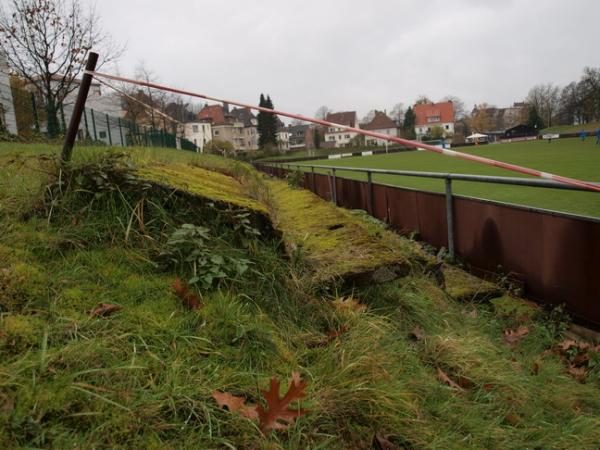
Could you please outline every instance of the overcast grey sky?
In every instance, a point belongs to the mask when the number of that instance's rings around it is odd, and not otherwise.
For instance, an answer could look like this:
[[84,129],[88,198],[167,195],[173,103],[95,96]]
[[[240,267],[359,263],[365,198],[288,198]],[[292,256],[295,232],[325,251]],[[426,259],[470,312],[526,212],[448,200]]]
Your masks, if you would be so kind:
[[373,108],[389,110],[397,103],[411,104],[420,93],[436,100],[451,94],[463,99],[469,110],[474,103],[485,103],[506,106],[525,97],[534,83],[551,82],[562,85],[579,78],[584,66],[600,66],[600,0],[431,0],[427,1],[349,0],[290,1],[286,0],[100,0],[95,3],[105,28],[116,39],[127,43],[127,50],[118,67],[123,75],[132,75],[136,65],[143,59],[163,83],[230,99],[256,103],[261,92],[270,94],[277,109],[312,115],[320,105],[326,105],[335,110],[358,110],[360,117]]

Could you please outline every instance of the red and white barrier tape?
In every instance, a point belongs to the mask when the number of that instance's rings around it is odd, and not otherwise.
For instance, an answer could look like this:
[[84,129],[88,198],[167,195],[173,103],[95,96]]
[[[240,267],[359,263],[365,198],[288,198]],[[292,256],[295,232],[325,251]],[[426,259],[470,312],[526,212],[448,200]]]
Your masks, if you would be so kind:
[[396,143],[410,147],[422,149],[444,155],[455,157],[536,177],[555,181],[593,191],[600,192],[600,186],[589,182],[540,171],[483,157],[446,149],[441,149],[435,146],[371,131],[335,123],[320,119],[312,118],[297,114],[289,113],[272,109],[219,98],[149,82],[132,79],[93,71],[84,71],[88,74],[98,78],[104,78],[129,83],[179,94],[233,105],[313,123],[329,127],[335,127],[347,131]]

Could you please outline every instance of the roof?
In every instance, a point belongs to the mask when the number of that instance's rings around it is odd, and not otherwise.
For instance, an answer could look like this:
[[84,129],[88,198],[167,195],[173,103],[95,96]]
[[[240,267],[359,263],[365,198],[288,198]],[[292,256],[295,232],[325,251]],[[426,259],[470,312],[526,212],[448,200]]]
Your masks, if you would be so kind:
[[380,130],[384,129],[397,128],[397,124],[389,117],[383,112],[379,111],[375,111],[375,113],[371,121],[365,124],[361,124],[361,128],[367,130]]
[[245,127],[253,127],[257,125],[252,123],[253,118],[255,120],[256,118],[249,108],[234,108],[230,113],[236,120],[243,123]]
[[345,112],[329,113],[326,118],[326,120],[333,123],[347,126],[352,127],[356,127],[357,119],[356,111],[349,111]]
[[415,122],[416,126],[429,125],[440,123],[454,123],[454,110],[452,102],[449,101],[445,102],[430,104],[423,104],[415,105],[413,109],[416,116]]
[[201,120],[206,119],[211,120],[213,124],[217,125],[218,124],[222,124],[226,123],[223,108],[221,105],[209,105],[211,106],[206,106],[197,114],[197,118]]

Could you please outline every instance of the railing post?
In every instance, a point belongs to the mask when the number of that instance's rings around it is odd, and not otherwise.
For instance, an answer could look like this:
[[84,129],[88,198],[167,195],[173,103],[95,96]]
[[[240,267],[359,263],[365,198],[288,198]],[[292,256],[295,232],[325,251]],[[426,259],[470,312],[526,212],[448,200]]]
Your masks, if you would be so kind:
[[110,127],[110,122],[108,114],[105,114],[106,118],[107,130],[109,141],[109,145],[112,146],[112,137]]
[[374,198],[373,193],[372,172],[368,170],[367,174],[368,180],[368,210],[369,214],[373,215],[374,211],[373,200]]
[[118,126],[120,138],[122,148],[126,146],[123,138],[122,127],[121,119],[119,116],[118,121]]
[[338,202],[337,201],[337,192],[336,173],[336,168],[332,169],[332,199],[333,203],[337,206]]
[[312,180],[312,191],[315,192],[316,192],[315,172],[314,167],[315,166],[311,166]]
[[451,178],[447,177],[445,181],[446,209],[447,221],[448,250],[451,260],[454,260],[455,256],[454,233],[454,222],[453,218],[454,216],[453,205],[452,182]]
[[[72,154],[73,148],[77,135],[82,115],[91,84],[92,80],[92,75],[85,73],[82,78],[78,94],[65,138],[65,140],[61,155],[62,164],[70,161]],[[98,54],[91,51],[88,55],[88,59],[85,67],[86,71],[94,71],[95,69],[98,58]]]
[[92,124],[94,136],[94,141],[98,141],[97,132],[95,118],[94,111],[95,110],[91,109],[91,114]]

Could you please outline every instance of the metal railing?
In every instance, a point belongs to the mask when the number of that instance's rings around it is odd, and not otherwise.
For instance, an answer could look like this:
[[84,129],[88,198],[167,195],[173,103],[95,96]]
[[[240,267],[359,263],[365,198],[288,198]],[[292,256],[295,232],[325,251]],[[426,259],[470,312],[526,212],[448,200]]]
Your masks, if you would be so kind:
[[[513,177],[492,176],[451,173],[411,171],[386,169],[364,168],[324,165],[314,165],[270,162],[265,164],[257,163],[257,166],[262,166],[296,170],[309,169],[312,175],[313,186],[314,182],[315,169],[329,170],[331,179],[330,185],[332,202],[338,206],[337,184],[336,180],[338,171],[363,173],[367,174],[368,194],[368,211],[372,216],[374,203],[373,190],[373,174],[379,174],[426,178],[441,179],[445,180],[445,191],[447,227],[448,252],[451,258],[455,259],[454,230],[454,215],[452,181],[464,181],[534,187],[576,191],[599,192],[550,180]],[[600,221],[599,219],[583,216],[577,216],[582,218]],[[593,182],[591,183],[600,186],[600,183]],[[530,209],[537,210],[535,207]],[[576,216],[572,214],[568,216]]]

